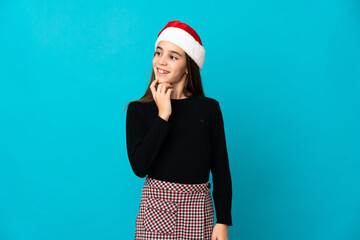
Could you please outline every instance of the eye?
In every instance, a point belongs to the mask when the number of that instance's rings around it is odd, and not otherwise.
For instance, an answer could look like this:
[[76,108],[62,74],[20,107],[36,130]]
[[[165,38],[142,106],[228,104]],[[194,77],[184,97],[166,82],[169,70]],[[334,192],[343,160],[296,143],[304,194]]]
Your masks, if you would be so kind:
[[177,60],[178,58],[174,56],[170,56],[173,58]]
[[159,55],[161,53],[157,51],[156,50],[156,54]]

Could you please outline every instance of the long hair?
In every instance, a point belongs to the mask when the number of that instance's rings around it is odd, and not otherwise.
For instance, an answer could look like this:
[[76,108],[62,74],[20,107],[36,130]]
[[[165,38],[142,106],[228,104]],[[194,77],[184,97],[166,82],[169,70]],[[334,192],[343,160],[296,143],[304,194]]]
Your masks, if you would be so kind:
[[[189,68],[189,73],[187,77],[187,81],[184,91],[183,89],[184,94],[187,91],[192,93],[192,95],[201,98],[205,98],[204,92],[203,90],[200,72],[200,70],[198,66],[190,56],[186,53],[185,52],[186,58],[186,62],[188,70]],[[152,72],[149,84],[146,90],[144,95],[139,99],[128,102],[124,109],[124,112],[131,102],[140,102],[147,103],[153,101],[154,101],[150,87],[151,83],[155,80],[155,75],[153,67],[152,68]]]

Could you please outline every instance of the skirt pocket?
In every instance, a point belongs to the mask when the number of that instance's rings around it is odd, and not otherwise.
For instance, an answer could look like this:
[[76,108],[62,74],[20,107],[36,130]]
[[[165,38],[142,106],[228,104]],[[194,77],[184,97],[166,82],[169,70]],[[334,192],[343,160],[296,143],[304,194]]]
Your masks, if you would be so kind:
[[148,197],[146,200],[145,213],[144,223],[144,227],[147,231],[163,233],[172,233],[174,229],[176,222],[177,217],[178,207],[177,203],[152,197]]

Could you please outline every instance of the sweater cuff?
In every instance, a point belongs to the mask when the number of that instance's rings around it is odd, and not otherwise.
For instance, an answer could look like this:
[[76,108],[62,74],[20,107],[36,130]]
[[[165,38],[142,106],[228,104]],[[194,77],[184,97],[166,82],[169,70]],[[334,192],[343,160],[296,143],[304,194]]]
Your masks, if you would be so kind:
[[163,125],[167,125],[170,126],[171,124],[171,123],[162,118],[158,115],[157,116],[157,121],[162,122]]
[[230,218],[228,221],[224,221],[219,219],[219,221],[218,219],[216,223],[225,224],[228,226],[232,226],[233,224],[232,225],[232,221]]

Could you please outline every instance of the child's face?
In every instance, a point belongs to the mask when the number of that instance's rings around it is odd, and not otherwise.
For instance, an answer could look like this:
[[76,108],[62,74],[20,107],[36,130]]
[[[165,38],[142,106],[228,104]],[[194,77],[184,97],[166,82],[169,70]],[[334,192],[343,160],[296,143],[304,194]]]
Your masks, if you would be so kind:
[[[186,77],[187,68],[186,67],[186,57],[185,53],[181,48],[174,44],[166,41],[161,41],[158,45],[152,64],[153,64],[153,69],[155,73],[155,79],[159,79],[159,83],[167,82],[171,83],[175,83],[179,82]],[[159,72],[159,68],[163,70],[163,73]]]

